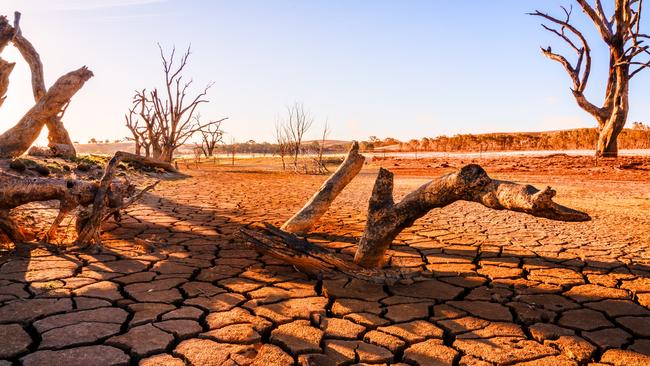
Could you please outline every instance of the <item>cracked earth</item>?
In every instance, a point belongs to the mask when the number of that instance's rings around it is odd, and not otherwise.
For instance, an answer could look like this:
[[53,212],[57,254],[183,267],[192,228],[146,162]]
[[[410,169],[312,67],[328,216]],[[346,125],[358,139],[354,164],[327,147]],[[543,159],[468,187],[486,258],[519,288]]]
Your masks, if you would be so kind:
[[[120,223],[108,223],[103,238],[106,250],[99,255],[80,252],[51,253],[43,249],[33,249],[27,258],[6,257],[0,268],[0,365],[293,365],[341,365],[364,364],[416,365],[583,365],[587,364],[650,365],[650,187],[646,180],[624,181],[552,178],[559,202],[592,213],[593,220],[586,223],[555,222],[511,212],[492,211],[476,204],[460,202],[431,212],[399,235],[390,250],[390,266],[421,272],[415,284],[382,286],[345,279],[312,280],[282,262],[248,249],[236,234],[242,225],[265,222],[280,224],[298,210],[325,179],[321,176],[304,176],[254,169],[208,167],[192,171],[193,178],[162,182],[156,190],[126,212]],[[308,239],[333,249],[351,261],[361,232],[376,168],[368,167],[347,187]],[[403,176],[396,176],[396,196],[404,195],[426,181],[426,174]],[[527,175],[494,175],[543,186],[551,177]],[[446,171],[432,169],[430,176]]]

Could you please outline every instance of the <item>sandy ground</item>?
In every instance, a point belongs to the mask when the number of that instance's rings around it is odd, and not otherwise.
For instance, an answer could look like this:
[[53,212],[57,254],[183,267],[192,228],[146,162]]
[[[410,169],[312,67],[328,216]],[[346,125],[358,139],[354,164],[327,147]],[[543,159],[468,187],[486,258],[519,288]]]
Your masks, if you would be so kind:
[[[489,210],[477,204],[460,202],[432,211],[396,238],[390,251],[390,266],[423,272],[415,285],[380,286],[345,279],[319,280],[309,278],[281,262],[247,249],[238,234],[240,226],[261,222],[282,223],[304,204],[326,177],[278,172],[274,160],[238,160],[234,166],[188,165],[191,178],[165,181],[139,204],[130,208],[120,223],[108,223],[104,236],[105,254],[72,253],[56,254],[37,248],[26,258],[6,257],[0,269],[0,357],[15,364],[36,365],[288,365],[292,364],[327,365],[373,364],[448,365],[573,365],[594,362],[622,365],[650,365],[650,163],[647,157],[595,162],[590,158],[549,157],[480,160],[490,176],[557,188],[559,203],[589,212],[594,220],[584,223],[556,222],[511,212]],[[420,160],[374,159],[346,189],[310,235],[310,240],[337,250],[343,258],[350,259],[363,228],[368,199],[379,165],[395,171],[397,199],[435,176],[449,172],[471,161],[435,159]],[[44,225],[44,219],[37,219],[34,226]]]

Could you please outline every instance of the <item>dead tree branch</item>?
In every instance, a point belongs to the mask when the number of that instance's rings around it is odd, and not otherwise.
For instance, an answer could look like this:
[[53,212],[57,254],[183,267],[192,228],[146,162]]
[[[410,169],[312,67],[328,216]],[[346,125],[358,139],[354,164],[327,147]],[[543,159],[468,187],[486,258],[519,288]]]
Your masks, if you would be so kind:
[[365,157],[359,153],[359,147],[358,142],[354,141],[346,158],[338,168],[323,184],[301,210],[300,210],[282,226],[282,230],[301,235],[305,235],[329,208],[334,200],[340,193],[359,172],[364,164]]
[[[307,273],[322,276],[326,273],[333,274],[341,274],[382,283],[388,283],[405,279],[404,274],[380,270],[386,261],[385,254],[390,245],[399,233],[434,208],[443,207],[459,200],[475,202],[496,210],[509,210],[560,221],[586,221],[591,219],[588,214],[558,204],[552,201],[556,192],[549,187],[541,191],[532,186],[492,179],[487,174],[480,166],[472,164],[462,167],[459,171],[442,176],[429,182],[407,195],[400,202],[395,203],[393,197],[393,174],[381,167],[369,201],[367,223],[356,252],[353,263],[346,262],[330,251],[313,245],[286,231],[280,231],[269,227],[263,232],[257,232],[246,229],[242,230],[244,237],[252,248],[287,262]],[[324,199],[316,199],[321,195],[320,191],[310,200],[320,204],[318,213],[322,214],[335,195],[328,193]],[[314,214],[307,214],[307,224],[302,229],[313,223]],[[296,216],[300,216],[302,211],[309,213],[308,209],[303,208]],[[294,217],[282,227],[289,226]],[[316,205],[308,203],[306,208]]]

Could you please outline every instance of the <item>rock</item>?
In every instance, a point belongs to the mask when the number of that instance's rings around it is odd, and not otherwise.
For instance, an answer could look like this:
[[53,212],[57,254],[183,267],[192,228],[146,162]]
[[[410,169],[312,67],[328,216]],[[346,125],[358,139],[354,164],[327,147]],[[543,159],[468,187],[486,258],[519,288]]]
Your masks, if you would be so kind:
[[612,327],[613,325],[599,312],[588,309],[579,309],[575,310],[571,310],[563,313],[558,322],[559,325],[571,328],[588,331],[606,327]]
[[90,365],[99,366],[127,366],[129,361],[129,356],[119,349],[103,345],[94,345],[83,347],[73,348],[56,351],[52,351],[48,350],[35,352],[24,357],[21,360],[24,366],[58,365],[73,366],[86,366]]
[[105,344],[129,349],[132,354],[138,357],[144,357],[155,353],[164,351],[173,341],[174,337],[170,334],[159,329],[150,324],[139,326],[130,329],[127,333],[117,336],[108,339]]
[[116,334],[120,332],[120,324],[110,323],[86,322],[81,322],[52,329],[40,335],[42,339],[38,349],[57,349],[75,346],[92,344]]
[[13,301],[4,304],[0,308],[0,322],[4,323],[11,322],[30,322],[37,318],[66,311],[72,310],[72,301],[66,297],[62,299],[32,299]]
[[271,342],[278,343],[289,349],[294,355],[303,353],[316,352],[320,352],[320,343],[324,332],[311,326],[308,320],[297,320],[296,321],[286,324],[281,325],[272,331],[271,336]]
[[426,341],[415,344],[409,347],[404,351],[403,358],[406,361],[412,362],[420,366],[434,366],[453,365],[454,359],[458,356],[458,352],[455,350],[442,344],[442,340],[435,339],[431,339]]
[[28,351],[28,347],[32,344],[32,340],[28,333],[18,324],[4,324],[0,326],[0,358],[12,358]]
[[325,333],[325,338],[346,339],[357,339],[366,329],[364,326],[357,324],[345,319],[323,317],[320,322],[320,327]]
[[83,322],[112,323],[121,325],[126,320],[128,313],[123,309],[112,307],[106,307],[97,309],[77,311],[63,314],[55,315],[34,322],[34,326],[38,332],[42,333],[54,328],[57,328]]

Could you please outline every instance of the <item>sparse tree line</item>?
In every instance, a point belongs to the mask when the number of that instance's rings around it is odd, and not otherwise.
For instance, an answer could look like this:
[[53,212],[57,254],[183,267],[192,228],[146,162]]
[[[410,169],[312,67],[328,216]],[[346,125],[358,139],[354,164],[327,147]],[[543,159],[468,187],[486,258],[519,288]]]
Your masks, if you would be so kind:
[[[483,134],[461,134],[449,137],[443,136],[432,138],[413,139],[406,142],[402,142],[393,138],[388,138],[381,140],[374,138],[361,142],[361,148],[365,151],[391,151],[422,152],[426,151],[437,152],[465,152],[498,151],[549,150],[592,150],[599,138],[599,132],[595,127],[569,130],[534,133],[505,133]],[[636,121],[631,129],[623,129],[620,133],[618,139],[619,149],[650,149],[650,127]]]

